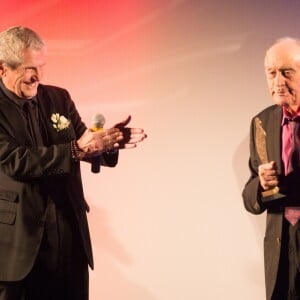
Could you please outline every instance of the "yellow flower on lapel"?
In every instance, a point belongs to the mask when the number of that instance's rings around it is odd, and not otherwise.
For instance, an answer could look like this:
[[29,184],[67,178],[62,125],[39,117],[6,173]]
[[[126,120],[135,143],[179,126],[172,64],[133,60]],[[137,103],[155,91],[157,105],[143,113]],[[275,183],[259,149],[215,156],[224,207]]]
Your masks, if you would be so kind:
[[51,116],[51,120],[53,124],[54,129],[58,132],[65,129],[69,127],[70,123],[70,122],[67,118],[62,115],[61,115],[58,113],[53,113]]

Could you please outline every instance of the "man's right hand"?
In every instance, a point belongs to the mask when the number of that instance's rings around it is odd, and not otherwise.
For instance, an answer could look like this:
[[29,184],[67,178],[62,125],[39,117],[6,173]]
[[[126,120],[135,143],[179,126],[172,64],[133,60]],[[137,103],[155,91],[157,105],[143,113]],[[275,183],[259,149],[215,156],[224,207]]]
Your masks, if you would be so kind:
[[85,131],[85,133],[77,140],[77,144],[81,151],[85,153],[86,155],[91,157],[97,155],[102,154],[100,153],[120,148],[119,147],[119,142],[123,141],[123,135],[121,131],[117,128],[112,128],[101,131],[97,131],[95,132],[89,129]]
[[265,164],[261,164],[258,168],[258,172],[260,183],[260,184],[264,190],[268,190],[273,188],[279,184],[278,179],[277,166],[275,162],[273,161],[270,162]]

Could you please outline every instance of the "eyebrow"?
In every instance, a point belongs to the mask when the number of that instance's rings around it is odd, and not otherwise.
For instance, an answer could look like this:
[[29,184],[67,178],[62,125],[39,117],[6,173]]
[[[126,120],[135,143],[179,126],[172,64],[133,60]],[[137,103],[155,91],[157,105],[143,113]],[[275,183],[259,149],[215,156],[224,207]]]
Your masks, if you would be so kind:
[[278,68],[274,67],[275,68],[269,67],[265,67],[266,71],[271,71],[277,69],[281,72],[284,71],[288,70],[292,71],[296,71],[294,68],[290,67],[282,67]]

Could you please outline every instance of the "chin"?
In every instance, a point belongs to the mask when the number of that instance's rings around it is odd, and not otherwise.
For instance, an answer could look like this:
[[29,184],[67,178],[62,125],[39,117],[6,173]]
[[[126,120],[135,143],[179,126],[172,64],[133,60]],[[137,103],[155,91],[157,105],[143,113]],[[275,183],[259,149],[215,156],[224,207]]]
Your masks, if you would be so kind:
[[287,99],[286,97],[273,97],[274,102],[279,105],[282,106],[288,106],[292,104],[292,103],[291,99]]
[[37,92],[32,92],[30,93],[24,93],[22,94],[22,98],[29,99],[30,99],[36,96],[37,94]]
[[288,103],[285,101],[281,99],[273,99],[276,104],[280,106],[288,106]]

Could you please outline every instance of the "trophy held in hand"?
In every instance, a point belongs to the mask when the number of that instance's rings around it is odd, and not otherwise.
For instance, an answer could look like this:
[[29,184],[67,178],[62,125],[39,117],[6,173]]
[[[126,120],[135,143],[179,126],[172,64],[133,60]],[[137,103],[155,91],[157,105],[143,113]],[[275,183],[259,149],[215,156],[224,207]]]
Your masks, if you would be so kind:
[[[269,162],[267,151],[266,144],[266,142],[267,138],[266,133],[263,128],[261,120],[257,117],[255,119],[255,139],[256,149],[259,157],[263,165],[264,164]],[[262,194],[262,202],[266,202],[286,197],[285,195],[280,193],[280,188],[277,186],[273,188],[268,190],[262,191],[261,196]]]

